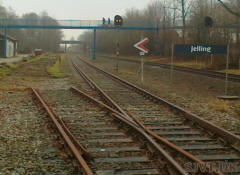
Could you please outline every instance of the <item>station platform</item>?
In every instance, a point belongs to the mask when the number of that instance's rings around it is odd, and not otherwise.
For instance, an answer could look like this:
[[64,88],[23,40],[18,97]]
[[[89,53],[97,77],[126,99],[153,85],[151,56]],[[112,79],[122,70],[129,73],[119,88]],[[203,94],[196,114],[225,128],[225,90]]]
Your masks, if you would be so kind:
[[22,61],[23,59],[24,58],[29,56],[31,54],[22,54],[15,57],[9,58],[0,58],[0,64],[8,63],[12,63]]

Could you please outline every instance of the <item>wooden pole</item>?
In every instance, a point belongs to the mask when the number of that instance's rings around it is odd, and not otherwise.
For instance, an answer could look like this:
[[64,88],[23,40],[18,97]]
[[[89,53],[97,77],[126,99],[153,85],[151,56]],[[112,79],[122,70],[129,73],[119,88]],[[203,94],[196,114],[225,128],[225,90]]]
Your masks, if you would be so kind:
[[213,54],[211,54],[211,66],[213,66]]
[[174,52],[174,44],[172,44],[172,48],[171,59],[171,84],[173,80],[173,66]]
[[226,65],[226,73],[225,86],[225,95],[229,94],[228,93],[228,77],[229,63],[229,49],[230,45],[229,47],[230,44],[228,44],[227,48],[227,52]]

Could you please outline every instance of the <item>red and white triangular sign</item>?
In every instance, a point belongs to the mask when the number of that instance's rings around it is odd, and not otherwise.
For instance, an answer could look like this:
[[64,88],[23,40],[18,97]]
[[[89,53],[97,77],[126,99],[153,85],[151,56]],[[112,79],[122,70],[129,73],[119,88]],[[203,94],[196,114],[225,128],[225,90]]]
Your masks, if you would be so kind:
[[149,39],[148,38],[144,38],[144,39],[134,45],[134,47],[140,50],[145,53],[148,53],[149,51],[149,49],[143,46],[148,43],[149,43]]

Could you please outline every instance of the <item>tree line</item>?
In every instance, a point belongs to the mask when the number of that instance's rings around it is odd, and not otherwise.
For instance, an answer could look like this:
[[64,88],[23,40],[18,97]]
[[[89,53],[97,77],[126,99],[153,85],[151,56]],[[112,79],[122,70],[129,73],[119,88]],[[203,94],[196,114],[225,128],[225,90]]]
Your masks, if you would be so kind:
[[[62,36],[63,38],[63,34],[61,30],[45,29],[8,29],[8,35],[18,40],[18,52],[21,53],[30,53],[35,49],[42,49],[46,52],[55,52],[59,51],[59,41],[60,43]],[[17,21],[21,21],[21,23],[32,24],[36,23],[37,22],[43,24],[47,21],[49,23],[56,25],[58,25],[58,23],[55,19],[51,17],[45,12],[39,13],[41,14],[31,13],[27,13],[23,15],[20,17],[17,16],[13,9],[8,9],[3,6],[0,6],[0,14],[1,18],[0,20],[5,20],[17,22]],[[4,31],[2,28],[1,30],[2,34]]]
[[[214,44],[231,44],[231,54],[230,56],[232,64],[237,64],[240,57],[240,52],[239,48],[240,44],[240,28],[238,27],[229,29],[228,26],[240,26],[240,18],[230,13],[216,0],[158,0],[149,3],[146,8],[142,9],[131,8],[127,10],[125,14],[123,14],[124,23],[141,23],[159,27],[160,29],[156,31],[135,31],[113,30],[114,31],[107,30],[97,31],[97,53],[114,54],[116,51],[118,40],[120,44],[120,55],[135,55],[139,52],[132,46],[143,37],[148,37],[151,41],[148,46],[151,50],[149,55],[154,55],[168,57],[171,55],[171,48],[172,44]],[[93,36],[92,31],[87,31],[78,37],[79,40],[83,41],[83,49],[86,53],[92,46],[92,38]],[[224,2],[233,12],[240,12],[240,0],[225,0]],[[212,18],[214,23],[212,28],[205,27],[204,19],[207,15]],[[221,56],[217,56],[217,62],[221,64],[225,62],[225,57]],[[176,30],[177,29],[169,29],[175,26],[183,26],[184,23],[184,28]],[[182,56],[182,58],[193,59],[191,56]],[[206,56],[202,56],[204,60]]]

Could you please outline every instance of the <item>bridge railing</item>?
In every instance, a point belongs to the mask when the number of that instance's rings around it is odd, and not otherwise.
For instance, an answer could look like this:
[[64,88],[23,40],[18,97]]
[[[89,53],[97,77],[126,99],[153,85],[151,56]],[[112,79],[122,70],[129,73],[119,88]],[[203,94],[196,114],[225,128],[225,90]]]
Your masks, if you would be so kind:
[[8,26],[15,25],[23,25],[40,26],[73,26],[71,27],[78,26],[97,26],[101,24],[103,22],[100,20],[51,20],[53,19],[45,20],[35,20],[17,19],[0,19],[0,25]]
[[[51,20],[53,19],[45,20],[47,19],[41,20],[34,20],[28,19],[30,20],[22,19],[0,19],[0,26],[7,26],[5,27],[12,26],[57,26],[61,27],[65,26],[72,27],[112,27],[114,26],[114,22],[111,20],[109,25],[107,20],[104,26],[102,20]],[[156,25],[148,21],[125,21],[123,25],[125,27],[156,27]]]
[[[61,29],[82,28],[87,29],[100,28],[105,29],[108,27],[112,29],[115,29],[113,20],[109,25],[107,19],[104,25],[103,24],[102,20],[64,20],[42,19],[37,20],[25,19],[1,19],[0,17],[0,28],[52,28]],[[175,21],[175,24],[167,24],[164,26],[159,26],[154,22],[151,20],[144,19],[146,20],[125,20],[122,27],[126,29],[131,29],[135,30],[139,29],[148,30],[156,30],[157,28],[162,29],[182,29],[182,26],[181,21]],[[240,28],[240,26],[235,24],[231,25],[230,24],[226,26],[213,26],[216,28]],[[192,28],[195,26],[188,26],[185,28]]]

